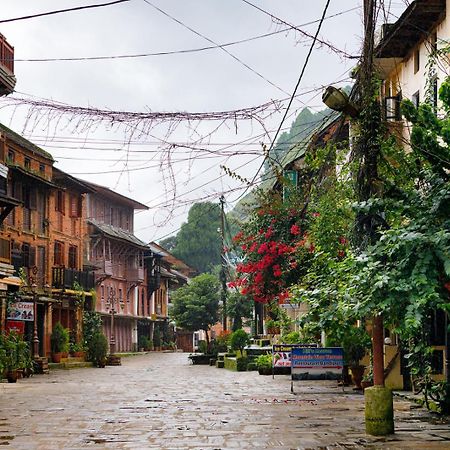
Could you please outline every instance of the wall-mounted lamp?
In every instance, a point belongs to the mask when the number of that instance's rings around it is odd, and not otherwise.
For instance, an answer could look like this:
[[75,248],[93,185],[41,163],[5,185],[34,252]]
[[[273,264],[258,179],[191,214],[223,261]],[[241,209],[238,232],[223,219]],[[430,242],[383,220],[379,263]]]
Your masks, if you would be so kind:
[[329,108],[336,111],[342,112],[352,117],[356,117],[359,112],[356,108],[351,102],[347,94],[343,91],[333,86],[328,86],[323,93],[322,98],[323,103]]

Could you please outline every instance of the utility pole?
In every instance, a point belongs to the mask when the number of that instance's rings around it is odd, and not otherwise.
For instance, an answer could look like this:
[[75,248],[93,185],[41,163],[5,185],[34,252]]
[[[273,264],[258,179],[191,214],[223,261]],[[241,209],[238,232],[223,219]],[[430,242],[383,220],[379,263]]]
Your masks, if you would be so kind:
[[227,332],[227,294],[226,271],[225,248],[225,214],[224,209],[225,199],[223,195],[220,197],[221,213],[221,267],[220,278],[222,286],[221,293],[221,297],[223,312],[223,330]]
[[[379,108],[379,100],[375,98],[374,83],[374,68],[373,59],[374,47],[375,15],[378,0],[364,0],[364,45],[359,78],[362,102],[362,110],[365,115],[365,120],[361,128],[361,134],[357,150],[360,163],[357,182],[359,200],[364,201],[380,195],[377,184],[378,176],[377,160],[381,150],[380,124],[381,120]],[[374,386],[365,390],[365,405],[366,433],[374,435],[386,435],[394,432],[392,393],[384,384],[384,353],[383,319],[382,315],[376,315],[372,320],[372,347],[374,382]],[[377,239],[377,222],[374,216],[364,218],[359,216],[357,225],[361,247],[374,243]]]

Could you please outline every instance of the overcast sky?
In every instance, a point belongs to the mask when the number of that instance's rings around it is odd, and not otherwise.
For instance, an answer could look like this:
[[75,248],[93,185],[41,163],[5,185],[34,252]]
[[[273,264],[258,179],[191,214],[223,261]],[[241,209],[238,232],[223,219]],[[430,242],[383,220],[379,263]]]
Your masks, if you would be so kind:
[[[19,60],[33,59],[125,55],[174,51],[200,48],[213,45],[192,31],[196,31],[218,44],[225,44],[281,30],[287,28],[240,0],[132,0],[118,5],[0,24],[0,31],[15,48],[16,97],[31,96],[59,101],[74,105],[125,111],[180,111],[199,112],[231,110],[263,104],[271,100],[288,98],[293,91],[306,57],[311,41],[294,30],[226,47],[241,63],[219,48],[193,53],[95,61],[28,62]],[[251,180],[262,161],[262,156],[243,154],[261,151],[260,141],[269,144],[281,120],[283,111],[274,114],[263,122],[268,135],[260,136],[265,130],[256,122],[226,123],[213,133],[219,123],[191,123],[189,128],[182,124],[168,136],[167,124],[154,128],[150,135],[132,139],[131,144],[125,145],[127,136],[123,128],[94,127],[81,134],[73,133],[73,123],[46,120],[24,127],[27,108],[3,107],[0,111],[0,121],[51,153],[57,161],[57,167],[77,176],[106,186],[148,205],[150,210],[136,215],[135,233],[145,241],[155,240],[175,232],[185,218],[190,205],[198,199],[214,198],[224,191],[228,209],[242,191],[228,192],[242,184],[225,174],[220,164]],[[288,127],[305,104],[313,110],[322,109],[321,89],[328,84],[349,84],[348,75],[356,60],[340,56],[321,45],[316,45],[300,85],[299,93],[315,90],[295,99],[284,127]],[[320,33],[322,39],[351,55],[358,55],[361,46],[362,20],[361,0],[331,0],[327,15]],[[302,25],[320,19],[326,2],[322,0],[252,0],[257,6],[313,35],[318,24]],[[0,20],[53,10],[104,2],[99,0],[2,0]],[[195,158],[189,150],[176,148],[171,166],[159,152],[161,140],[196,145],[215,151],[231,143],[226,150],[237,154],[229,158],[203,153]],[[404,6],[401,0],[390,5],[397,16]],[[152,4],[192,29],[188,29],[154,8]],[[199,137],[212,132],[210,138],[197,142]],[[0,108],[8,100],[0,99]]]

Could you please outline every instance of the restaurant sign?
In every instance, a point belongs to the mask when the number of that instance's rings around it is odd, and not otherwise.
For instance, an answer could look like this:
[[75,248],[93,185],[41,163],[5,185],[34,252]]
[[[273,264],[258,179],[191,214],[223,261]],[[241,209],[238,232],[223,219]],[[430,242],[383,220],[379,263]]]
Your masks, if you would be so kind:
[[34,321],[34,304],[31,302],[24,302],[18,301],[20,302],[10,303],[8,307],[7,319],[10,320]]
[[292,366],[291,374],[293,380],[312,379],[339,379],[342,377],[343,363],[343,349],[339,347],[311,348],[303,348],[293,348],[291,358]]

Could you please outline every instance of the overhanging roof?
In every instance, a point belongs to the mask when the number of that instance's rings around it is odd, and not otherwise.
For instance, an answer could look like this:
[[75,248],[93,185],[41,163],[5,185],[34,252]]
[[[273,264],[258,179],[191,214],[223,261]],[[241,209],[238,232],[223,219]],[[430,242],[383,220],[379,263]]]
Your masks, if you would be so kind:
[[80,179],[79,181],[90,187],[94,190],[94,194],[96,193],[103,196],[138,210],[148,210],[149,208],[148,206],[143,204],[123,195],[116,192],[104,186],[99,185],[95,183],[90,182]]
[[34,173],[30,172],[19,166],[15,165],[8,165],[8,166],[12,171],[29,178],[36,182],[41,183],[50,187],[54,187],[57,188],[58,186],[50,181]]
[[111,225],[99,222],[94,219],[88,219],[86,223],[93,225],[100,233],[109,237],[113,239],[120,240],[138,247],[144,249],[148,249],[148,245],[144,242],[139,239],[131,233],[119,228],[115,227]]
[[7,137],[12,141],[18,145],[28,150],[33,153],[37,154],[53,162],[54,160],[51,154],[29,141],[20,135],[4,125],[0,123],[0,132]]
[[419,42],[428,37],[431,31],[442,21],[445,16],[446,8],[446,0],[414,0],[394,24],[385,24],[382,29],[383,35],[382,39],[375,49],[375,58],[405,58],[409,53]]
[[96,191],[85,182],[76,178],[69,174],[53,166],[53,180],[64,188],[67,187],[73,188],[84,193],[91,193]]

